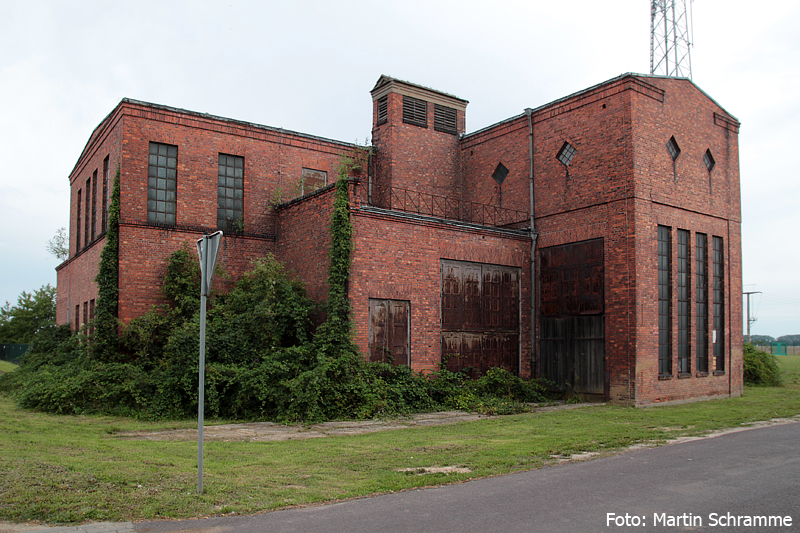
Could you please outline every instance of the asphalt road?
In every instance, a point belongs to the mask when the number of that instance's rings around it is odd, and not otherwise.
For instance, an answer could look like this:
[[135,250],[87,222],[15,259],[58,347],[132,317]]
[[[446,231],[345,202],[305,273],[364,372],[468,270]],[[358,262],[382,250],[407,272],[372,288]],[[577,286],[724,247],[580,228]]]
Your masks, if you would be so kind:
[[[586,461],[455,485],[397,493],[328,505],[274,512],[256,516],[215,518],[200,520],[133,523],[133,530],[141,533],[186,532],[220,533],[230,531],[241,533],[326,532],[448,533],[495,532],[697,531],[742,532],[800,531],[800,423],[788,423]],[[762,520],[773,525],[760,525]]]

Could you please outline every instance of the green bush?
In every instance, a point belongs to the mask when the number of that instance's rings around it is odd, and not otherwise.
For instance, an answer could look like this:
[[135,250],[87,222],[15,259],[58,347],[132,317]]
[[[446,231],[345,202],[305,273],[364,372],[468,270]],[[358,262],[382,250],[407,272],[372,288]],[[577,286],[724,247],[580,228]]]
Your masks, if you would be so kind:
[[750,384],[772,386],[781,386],[781,372],[776,357],[769,353],[756,349],[752,344],[746,343],[744,346],[744,382]]
[[[329,289],[326,321],[315,330],[311,318],[319,307],[306,296],[304,286],[271,256],[258,260],[226,294],[211,294],[206,324],[205,413],[210,418],[312,422],[345,418],[372,418],[443,409],[459,409],[500,415],[525,409],[523,402],[543,401],[543,389],[534,382],[527,382],[502,369],[492,369],[476,381],[470,378],[468,370],[453,372],[443,367],[427,376],[405,367],[366,362],[352,340],[350,305],[346,290],[352,248],[347,180],[338,180],[331,229]],[[0,377],[0,390],[11,391],[22,408],[73,414],[93,412],[152,419],[194,418],[198,409],[199,328],[199,267],[195,256],[186,246],[172,254],[166,269],[163,291],[170,305],[157,306],[120,329],[123,333],[117,340],[114,298],[114,269],[109,267],[106,316],[95,321],[95,334],[88,328],[74,335],[67,327],[46,329],[37,338],[17,371]],[[117,257],[111,253],[105,262],[112,268]]]

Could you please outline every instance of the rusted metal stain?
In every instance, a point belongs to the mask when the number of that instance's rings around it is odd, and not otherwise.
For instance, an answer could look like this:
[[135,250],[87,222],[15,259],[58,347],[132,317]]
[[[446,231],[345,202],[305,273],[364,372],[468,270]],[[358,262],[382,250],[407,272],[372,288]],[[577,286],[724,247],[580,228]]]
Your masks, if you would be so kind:
[[493,367],[502,367],[517,375],[519,371],[519,350],[520,318],[519,314],[520,268],[456,261],[442,261],[442,293],[441,297],[442,313],[442,357],[447,368],[452,371],[466,370],[470,376],[477,378]]
[[409,356],[410,335],[409,337],[410,302],[401,300],[389,300],[369,299],[370,322],[369,337],[370,362],[389,362],[396,365],[410,365]]
[[558,388],[571,392],[590,394],[604,394],[604,268],[603,239],[598,239],[547,248],[540,250],[541,278],[540,354],[541,362],[541,375],[556,384]]

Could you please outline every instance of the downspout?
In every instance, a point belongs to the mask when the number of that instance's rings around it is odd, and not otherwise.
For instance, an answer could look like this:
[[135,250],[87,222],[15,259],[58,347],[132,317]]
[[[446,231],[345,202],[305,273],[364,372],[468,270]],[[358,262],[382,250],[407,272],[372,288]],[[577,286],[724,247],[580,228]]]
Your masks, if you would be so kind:
[[530,215],[531,257],[531,361],[532,377],[539,377],[539,362],[537,357],[536,342],[536,327],[537,309],[538,279],[536,275],[536,250],[538,235],[535,225],[534,169],[533,147],[534,139],[534,134],[532,120],[532,109],[526,107],[525,112],[527,117],[529,130],[528,137],[529,173]]

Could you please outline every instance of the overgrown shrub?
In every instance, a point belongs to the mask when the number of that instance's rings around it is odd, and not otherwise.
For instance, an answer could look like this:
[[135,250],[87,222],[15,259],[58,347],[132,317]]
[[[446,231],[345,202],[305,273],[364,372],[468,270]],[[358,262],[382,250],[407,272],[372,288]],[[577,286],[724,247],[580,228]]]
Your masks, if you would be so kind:
[[[492,369],[480,379],[472,380],[466,371],[452,372],[443,367],[427,376],[402,366],[366,362],[353,342],[346,283],[349,277],[352,231],[349,218],[347,167],[341,167],[331,223],[329,286],[326,321],[315,330],[311,318],[318,306],[306,296],[304,287],[271,256],[257,261],[226,294],[212,294],[206,322],[205,411],[207,417],[246,420],[306,421],[393,416],[428,410],[461,409],[501,415],[525,409],[523,402],[543,401],[543,389],[502,369]],[[99,277],[104,315],[96,319],[94,336],[89,328],[73,335],[67,326],[42,333],[18,370],[0,377],[0,390],[12,391],[21,407],[57,413],[72,414],[95,412],[144,418],[191,418],[198,412],[199,328],[199,264],[187,246],[173,253],[167,265],[163,290],[169,304],[158,306],[121,328],[122,336],[117,337],[114,235],[111,226]],[[118,208],[118,178],[114,190]]]
[[744,346],[744,382],[750,384],[772,386],[781,386],[781,371],[775,356],[769,353],[759,350],[751,344],[747,343]]

